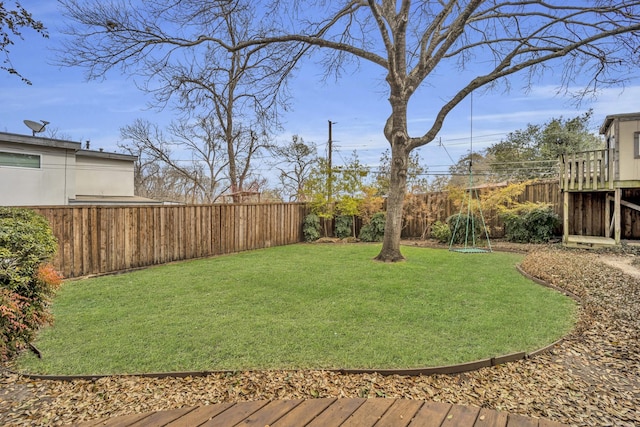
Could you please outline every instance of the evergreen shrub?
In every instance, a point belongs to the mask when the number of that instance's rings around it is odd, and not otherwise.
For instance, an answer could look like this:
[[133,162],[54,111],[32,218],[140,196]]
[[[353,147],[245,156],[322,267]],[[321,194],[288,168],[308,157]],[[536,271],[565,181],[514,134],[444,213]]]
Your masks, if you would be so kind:
[[353,220],[351,216],[345,215],[339,215],[335,217],[335,234],[337,238],[343,239],[351,236],[352,232],[352,228]]
[[368,242],[378,242],[382,241],[384,236],[385,226],[386,217],[384,212],[378,212],[372,216],[371,221],[367,224],[362,227],[360,231],[359,237],[361,241]]
[[502,218],[505,224],[505,237],[508,241],[520,243],[542,243],[547,242],[553,237],[555,228],[559,225],[560,219],[550,206],[546,205],[526,205],[516,211],[510,211],[503,214]]
[[437,240],[441,243],[449,243],[451,239],[452,232],[448,224],[441,221],[436,221],[431,227],[431,236]]
[[49,311],[49,304],[61,282],[62,278],[49,262],[57,250],[56,240],[45,218],[28,209],[8,208],[0,208],[0,358],[7,361],[32,342],[39,327],[52,323],[52,317]]
[[306,242],[314,242],[320,238],[321,225],[319,216],[314,213],[311,213],[304,217],[303,228],[303,232],[304,238]]

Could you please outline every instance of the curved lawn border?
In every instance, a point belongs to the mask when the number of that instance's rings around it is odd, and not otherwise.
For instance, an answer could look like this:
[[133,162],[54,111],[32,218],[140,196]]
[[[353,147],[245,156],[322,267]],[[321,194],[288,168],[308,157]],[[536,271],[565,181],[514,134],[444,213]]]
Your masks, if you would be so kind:
[[[298,372],[309,370],[314,370],[344,374],[370,374],[412,376],[446,374],[459,374],[464,372],[475,371],[479,369],[532,358],[551,349],[564,341],[564,337],[552,343],[529,353],[525,352],[518,352],[454,365],[440,366],[428,368],[396,369],[283,369],[282,371]],[[174,372],[155,372],[139,374],[115,374],[93,375],[43,375],[14,372],[5,368],[6,371],[34,380],[65,381],[85,380],[94,381],[101,378],[118,377],[164,378],[203,377],[216,374],[234,374],[238,372],[254,372],[250,369],[244,370],[240,369],[230,370],[208,371]],[[580,303],[580,297],[566,290],[557,287],[524,271],[520,265],[516,265],[516,270],[525,277],[533,282],[561,293]]]

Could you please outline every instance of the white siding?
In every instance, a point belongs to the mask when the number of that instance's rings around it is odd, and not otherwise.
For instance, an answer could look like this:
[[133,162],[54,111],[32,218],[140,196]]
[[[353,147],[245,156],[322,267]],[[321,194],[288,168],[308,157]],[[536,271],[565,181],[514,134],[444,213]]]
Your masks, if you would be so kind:
[[0,151],[8,152],[41,155],[40,168],[0,166],[0,206],[66,205],[69,197],[75,195],[75,174],[68,171],[73,171],[75,167],[75,152],[71,150],[47,147],[25,146],[0,141]]

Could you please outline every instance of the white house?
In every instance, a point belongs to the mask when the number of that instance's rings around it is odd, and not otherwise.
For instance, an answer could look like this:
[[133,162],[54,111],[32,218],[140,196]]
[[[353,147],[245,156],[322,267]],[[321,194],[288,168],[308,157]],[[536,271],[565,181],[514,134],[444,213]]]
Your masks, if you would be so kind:
[[62,140],[0,132],[0,206],[29,206],[91,204],[121,204],[160,203],[153,200],[134,196],[134,169],[137,156],[84,149],[81,143]]

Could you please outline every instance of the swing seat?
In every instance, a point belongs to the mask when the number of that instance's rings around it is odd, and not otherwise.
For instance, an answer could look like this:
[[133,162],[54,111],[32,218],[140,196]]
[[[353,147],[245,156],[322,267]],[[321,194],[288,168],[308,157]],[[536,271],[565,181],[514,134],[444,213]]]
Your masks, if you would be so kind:
[[489,253],[493,251],[490,249],[470,247],[468,248],[450,248],[449,250],[453,252],[466,253]]

